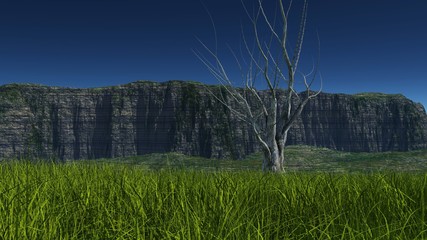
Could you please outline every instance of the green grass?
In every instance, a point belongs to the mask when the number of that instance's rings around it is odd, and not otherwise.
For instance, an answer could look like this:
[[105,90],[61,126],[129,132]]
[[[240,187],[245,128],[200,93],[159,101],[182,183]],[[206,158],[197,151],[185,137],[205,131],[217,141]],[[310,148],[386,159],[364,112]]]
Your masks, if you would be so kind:
[[[70,162],[60,164],[44,161],[5,161],[0,163],[0,239],[427,239],[427,172],[421,167],[402,166],[416,163],[426,159],[426,150],[403,153],[346,153],[304,146],[294,146],[287,149],[288,163],[288,172],[284,174],[267,174],[260,171],[260,154],[255,154],[242,161],[225,160],[221,161],[185,156],[177,153],[159,154],[128,158]],[[363,171],[367,165],[373,169]]]
[[169,170],[153,171],[132,165],[103,163],[89,164],[84,162],[65,164],[18,162],[5,162],[0,165],[0,238],[5,239],[284,239],[422,239],[427,237],[426,207],[427,203],[427,174],[415,173],[316,173],[312,172],[280,174],[265,174],[259,171],[223,171]]
[[[301,145],[301,146],[288,146],[285,151],[286,161],[285,165],[288,172],[339,172],[343,173],[356,172],[378,172],[388,171],[411,172],[418,172],[422,173],[427,172],[427,149],[407,152],[355,153],[336,151],[325,148],[319,148]],[[89,160],[88,163],[117,163],[138,166],[147,169],[155,170],[166,169],[175,169],[218,170],[226,171],[233,170],[252,170],[257,171],[261,169],[263,157],[261,153],[252,154],[241,160],[219,159],[210,159],[199,157],[188,156],[178,153],[156,153],[140,156],[110,159]]]

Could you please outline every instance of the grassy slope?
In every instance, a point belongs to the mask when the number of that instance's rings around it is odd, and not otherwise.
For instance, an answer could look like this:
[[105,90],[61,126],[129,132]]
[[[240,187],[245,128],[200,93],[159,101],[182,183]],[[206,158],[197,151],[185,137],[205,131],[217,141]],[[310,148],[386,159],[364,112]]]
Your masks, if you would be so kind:
[[[380,171],[396,170],[397,171],[423,172],[427,171],[427,149],[407,152],[360,153],[353,153],[336,151],[324,148],[319,148],[307,146],[290,146],[286,149],[287,163],[287,171],[322,171],[329,172]],[[261,170],[262,154],[258,153],[250,155],[245,160],[228,160],[208,159],[200,157],[192,157],[177,153],[157,153],[141,156],[111,159],[107,159],[91,160],[91,162],[103,162],[122,163],[134,165],[139,165],[144,168],[153,169],[163,169],[167,168],[182,169],[188,169],[235,170],[239,169],[246,170]]]

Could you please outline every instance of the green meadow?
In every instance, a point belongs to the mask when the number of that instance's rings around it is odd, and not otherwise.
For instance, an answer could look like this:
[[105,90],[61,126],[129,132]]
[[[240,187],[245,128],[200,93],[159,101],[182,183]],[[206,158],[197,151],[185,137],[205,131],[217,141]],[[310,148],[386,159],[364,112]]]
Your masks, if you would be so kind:
[[18,161],[14,160],[0,162],[0,239],[427,239],[427,150],[381,153],[348,153],[304,146],[292,146],[287,149],[288,162],[286,174],[262,173],[261,169],[261,154],[254,154],[242,160],[218,160],[190,157],[175,153],[157,154],[136,157],[55,163],[47,160]]

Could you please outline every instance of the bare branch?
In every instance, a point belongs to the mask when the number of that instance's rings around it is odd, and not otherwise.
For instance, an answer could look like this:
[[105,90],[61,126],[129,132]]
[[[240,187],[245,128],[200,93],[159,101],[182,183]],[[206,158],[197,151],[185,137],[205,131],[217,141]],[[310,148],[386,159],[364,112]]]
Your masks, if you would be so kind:
[[208,15],[211,22],[214,33],[215,47],[215,52],[217,55],[218,45],[217,31],[216,28],[215,21],[214,21],[212,16],[209,10],[206,5],[205,5],[203,1],[200,1],[200,2],[205,10],[207,14]]
[[[287,51],[286,43],[287,39],[287,23],[288,25],[287,19],[288,13],[285,13],[285,12],[282,0],[279,0],[280,12],[281,12],[283,24],[282,35],[281,43],[282,53],[288,68],[289,78],[291,81],[291,73],[293,73],[293,65],[290,59],[289,55]],[[288,10],[288,12],[289,12],[292,2],[292,0]]]
[[321,92],[323,88],[323,80],[321,74],[320,75],[320,87],[318,91],[314,94],[313,94],[310,96],[309,97],[310,99],[318,96]]
[[252,63],[261,71],[264,69],[259,65],[257,60],[255,58],[253,54],[253,49],[252,51],[250,50],[245,37],[243,35],[243,40],[247,51],[250,57],[251,61],[251,63]]
[[267,16],[265,12],[263,7],[262,2],[261,0],[258,0],[259,6],[259,8],[264,19],[266,24],[267,24],[272,34],[278,41],[280,44],[281,40],[280,37],[278,35],[271,24],[271,22],[269,21]]
[[294,72],[296,71],[299,60],[300,54],[301,53],[304,36],[306,23],[307,14],[307,10],[308,4],[306,0],[304,0],[304,5],[301,18],[300,27],[298,34],[298,38],[295,49],[292,62]]
[[221,98],[218,97],[217,94],[213,93],[209,87],[207,86],[205,86],[205,88],[209,93],[211,95],[224,106],[232,112],[238,119],[250,124],[253,122],[249,120],[251,119],[249,118],[248,118],[246,113],[242,113],[231,107],[229,103],[225,101],[225,100],[221,93]]

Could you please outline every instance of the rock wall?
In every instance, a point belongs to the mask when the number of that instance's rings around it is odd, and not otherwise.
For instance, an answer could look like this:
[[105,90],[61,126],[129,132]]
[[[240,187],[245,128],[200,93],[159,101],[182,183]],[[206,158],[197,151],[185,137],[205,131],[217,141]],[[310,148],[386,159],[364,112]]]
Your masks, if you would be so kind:
[[[226,157],[241,158],[248,154],[260,149],[251,130],[209,94],[208,88],[212,91],[221,91],[218,86],[206,86],[199,83],[179,81],[160,83],[139,81],[119,86],[89,89],[76,89],[17,84],[0,86],[0,158],[19,157],[38,157],[60,159],[88,159],[140,155],[149,153],[174,151],[192,155],[220,158]],[[347,151],[404,151],[427,147],[427,118],[423,105],[414,103],[401,95],[391,95],[370,93],[354,95],[322,93],[308,104],[290,132],[288,144],[305,144]]]

